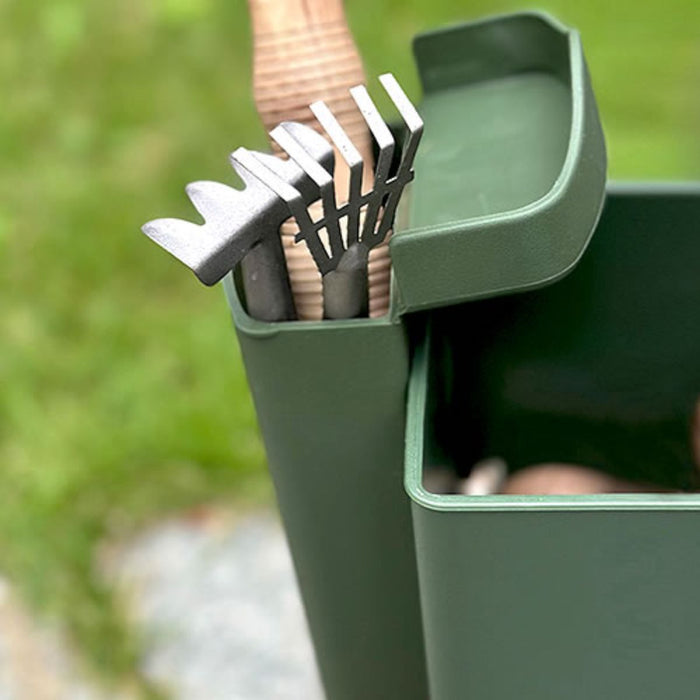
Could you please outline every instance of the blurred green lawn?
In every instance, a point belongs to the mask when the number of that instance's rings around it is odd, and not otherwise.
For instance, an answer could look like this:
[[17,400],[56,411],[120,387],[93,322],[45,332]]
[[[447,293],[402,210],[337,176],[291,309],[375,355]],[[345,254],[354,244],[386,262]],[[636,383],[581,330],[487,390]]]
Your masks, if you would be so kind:
[[[132,675],[133,646],[110,596],[95,574],[96,546],[107,538],[119,538],[156,517],[198,503],[216,501],[243,503],[271,498],[253,412],[222,292],[203,288],[191,274],[139,234],[141,223],[161,215],[193,215],[182,188],[189,180],[230,178],[226,155],[239,144],[261,148],[265,142],[251,101],[249,31],[244,0],[52,0],[0,0],[0,252],[3,259],[0,298],[0,569],[18,583],[29,600],[65,622],[96,666],[108,676]],[[696,0],[657,2],[547,0],[539,5],[581,31],[607,136],[613,178],[687,179],[700,177],[700,3]],[[410,37],[421,29],[525,6],[516,1],[348,0],[349,19],[370,76],[391,69],[416,99],[419,95],[410,52]]]

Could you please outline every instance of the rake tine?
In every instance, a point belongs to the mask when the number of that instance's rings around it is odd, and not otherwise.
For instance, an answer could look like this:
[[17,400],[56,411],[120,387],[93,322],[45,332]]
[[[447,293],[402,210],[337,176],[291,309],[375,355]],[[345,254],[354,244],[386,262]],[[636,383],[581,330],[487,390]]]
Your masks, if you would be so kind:
[[305,241],[318,267],[322,274],[330,269],[331,261],[313,226],[311,219],[302,197],[298,190],[286,182],[255,157],[254,153],[242,147],[231,153],[231,159],[234,165],[238,164],[262,182],[288,205],[290,212],[296,219],[300,229],[299,238]]
[[395,143],[394,139],[388,127],[376,107],[364,85],[358,85],[349,90],[371,132],[378,145],[379,152],[375,169],[375,189],[386,183],[391,165]]
[[256,158],[256,154],[243,147],[239,147],[231,154],[230,159],[236,170],[240,172],[238,165],[270,189],[290,207],[292,214],[296,215],[296,210],[305,210],[302,197],[297,189],[281,178],[265,164]]
[[326,104],[322,101],[317,101],[310,105],[310,109],[337,149],[348,166],[350,173],[348,198],[349,206],[347,217],[347,247],[357,242],[359,237],[359,214],[364,162],[360,153]]
[[413,162],[423,131],[423,121],[415,108],[392,74],[387,73],[380,76],[379,80],[398,111],[406,126],[408,134],[404,142],[400,161],[396,174],[389,185],[389,191],[383,208],[381,220],[374,234],[375,243],[381,242],[385,237],[393,223],[403,187],[413,179]]
[[376,244],[376,226],[379,214],[384,187],[388,177],[395,145],[394,138],[364,86],[360,85],[349,90],[379,147],[379,152],[375,169],[374,192],[367,206],[366,214],[361,237],[361,241],[371,247]]
[[[402,191],[401,187],[398,188],[394,187],[389,191],[387,199],[383,208],[381,220],[374,235],[376,239],[377,244],[384,240],[390,228],[392,227],[397,207],[401,197]],[[399,184],[397,180],[395,184]]]
[[416,152],[423,133],[423,120],[393,75],[388,73],[380,76],[379,81],[396,107],[407,128],[408,136],[403,146],[401,160],[397,174],[397,178],[404,176],[411,170]]
[[323,207],[325,223],[328,234],[332,259],[338,259],[345,251],[340,227],[335,194],[333,176],[319,164],[317,160],[307,151],[303,139],[303,131],[300,136],[293,133],[294,129],[293,125],[284,122],[270,132],[271,137],[314,182],[320,190]]

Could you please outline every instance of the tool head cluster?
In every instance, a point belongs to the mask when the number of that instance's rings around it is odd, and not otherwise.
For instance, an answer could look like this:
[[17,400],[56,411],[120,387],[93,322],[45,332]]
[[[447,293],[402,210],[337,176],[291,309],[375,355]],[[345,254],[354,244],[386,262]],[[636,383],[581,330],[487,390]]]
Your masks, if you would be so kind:
[[[406,135],[398,167],[391,173],[396,141],[363,85],[349,90],[378,146],[373,188],[368,192],[362,193],[364,162],[358,150],[325,103],[318,101],[309,107],[350,170],[348,201],[338,205],[333,176],[335,167],[333,149],[326,139],[311,128],[292,122],[283,122],[271,132],[271,137],[289,156],[288,160],[238,147],[230,156],[231,164],[246,185],[242,191],[217,182],[200,181],[187,185],[186,192],[206,223],[200,225],[174,218],[158,219],[143,225],[143,232],[190,268],[207,285],[216,283],[235,267],[250,250],[269,236],[276,235],[282,222],[292,216],[299,226],[297,242],[304,240],[322,276],[335,270],[346,251],[353,246],[371,249],[383,241],[392,224],[402,189],[413,177],[413,161],[422,133],[423,123],[418,113],[392,75],[387,73],[378,78],[406,124]],[[319,198],[322,204],[323,217],[314,222],[307,207]],[[345,216],[347,223],[344,236],[339,223]],[[365,209],[364,223],[360,223],[360,212]],[[327,241],[321,238],[322,229],[326,231]]]

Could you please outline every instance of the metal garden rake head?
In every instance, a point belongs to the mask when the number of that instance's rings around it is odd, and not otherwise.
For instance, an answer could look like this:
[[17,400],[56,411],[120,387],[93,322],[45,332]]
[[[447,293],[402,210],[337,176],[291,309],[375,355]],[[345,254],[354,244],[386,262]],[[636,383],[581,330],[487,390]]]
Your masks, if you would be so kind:
[[[296,240],[305,242],[323,278],[325,316],[336,318],[359,316],[367,306],[367,259],[369,250],[383,241],[391,227],[402,189],[413,177],[413,160],[422,134],[423,122],[392,74],[384,74],[379,79],[406,124],[407,134],[396,173],[390,173],[395,147],[395,140],[364,86],[353,87],[350,91],[379,148],[373,190],[362,194],[363,159],[328,107],[319,101],[310,108],[350,169],[348,201],[338,205],[334,187],[334,157],[332,148],[324,138],[308,127],[292,122],[282,122],[270,135],[289,156],[289,161],[241,148],[232,153],[230,161],[247,186],[242,191],[216,182],[195,182],[186,187],[187,194],[206,222],[202,225],[176,219],[158,219],[142,226],[145,234],[188,266],[204,284],[215,284],[241,261],[249,314],[263,320],[289,320],[295,316],[278,228],[285,219],[295,217],[299,230]],[[323,217],[315,222],[306,207],[320,198],[323,209]],[[346,219],[345,236],[339,222]],[[325,230],[328,245],[320,233]],[[361,224],[361,211],[366,213]]]

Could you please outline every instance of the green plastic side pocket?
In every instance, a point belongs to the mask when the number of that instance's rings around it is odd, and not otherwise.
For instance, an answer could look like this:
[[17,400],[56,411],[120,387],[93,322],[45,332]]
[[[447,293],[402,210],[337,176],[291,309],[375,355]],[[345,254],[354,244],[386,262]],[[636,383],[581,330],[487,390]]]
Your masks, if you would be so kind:
[[606,159],[603,135],[578,33],[541,14],[525,13],[496,18],[420,35],[415,39],[414,50],[424,92],[421,113],[425,122],[425,136],[416,159],[416,178],[399,216],[391,247],[398,314],[539,287],[559,279],[575,266],[593,233],[605,197]]

